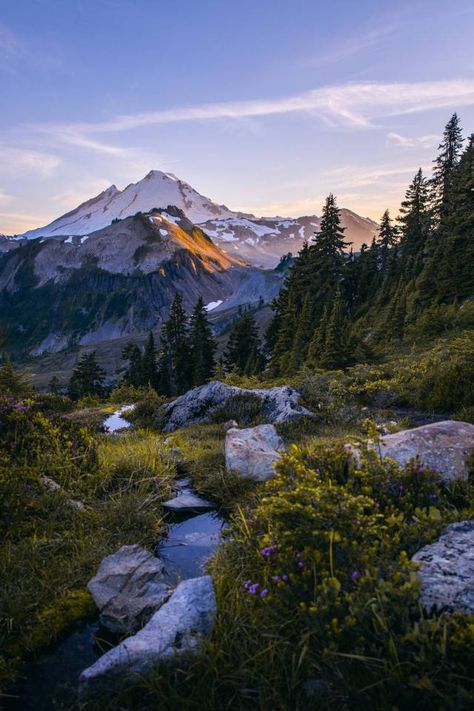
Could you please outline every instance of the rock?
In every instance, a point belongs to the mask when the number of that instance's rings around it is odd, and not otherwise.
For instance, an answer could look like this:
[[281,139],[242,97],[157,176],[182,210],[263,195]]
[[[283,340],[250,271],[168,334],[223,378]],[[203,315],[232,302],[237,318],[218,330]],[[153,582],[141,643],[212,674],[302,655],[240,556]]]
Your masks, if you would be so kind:
[[453,481],[458,479],[467,480],[469,472],[467,457],[474,454],[474,425],[462,422],[447,420],[383,436],[380,441],[381,456],[392,458],[403,466],[418,455],[423,464],[436,470],[445,482]]
[[135,635],[127,639],[98,659],[97,662],[83,672],[80,677],[80,695],[85,696],[94,692],[126,683],[131,675],[143,674],[153,666],[162,663],[172,663],[179,655],[196,653],[205,637],[211,634],[217,609],[214,587],[210,575],[186,580],[180,583],[171,597],[153,616],[145,627]]
[[100,612],[100,623],[111,631],[118,634],[131,633],[137,629],[166,601],[170,594],[170,589],[163,581],[164,565],[162,561],[138,545],[128,545],[121,548],[115,553],[103,559],[95,577],[90,580],[88,587]]
[[178,512],[207,511],[215,508],[214,504],[206,500],[199,497],[190,491],[183,491],[175,497],[163,503],[163,507],[171,511]]
[[437,541],[424,547],[413,556],[413,561],[422,565],[419,574],[422,589],[421,602],[428,613],[433,609],[464,612],[474,614],[474,519],[449,525]]
[[186,489],[192,486],[192,478],[190,477],[186,477],[174,481],[174,486],[178,489],[183,490],[181,489]]
[[235,420],[227,420],[223,425],[224,430],[226,431],[232,428],[234,428],[238,427],[238,422]]
[[314,417],[314,414],[299,404],[300,394],[294,389],[288,386],[276,387],[268,389],[243,389],[225,384],[219,381],[213,381],[202,386],[192,389],[172,402],[161,406],[162,427],[165,432],[170,432],[186,425],[209,422],[215,413],[233,404],[240,397],[253,397],[260,401],[262,415],[266,421],[273,423],[282,423],[303,416]]
[[249,478],[259,481],[265,481],[274,477],[274,464],[280,457],[278,450],[284,449],[284,444],[273,425],[267,424],[245,429],[233,428],[227,431],[225,442],[225,458],[227,471],[236,471],[242,478]]
[[63,487],[52,478],[46,475],[41,476],[41,481],[46,488],[52,493],[56,493],[65,494],[67,503],[73,507],[80,510],[85,510],[86,506],[82,501],[68,497]]

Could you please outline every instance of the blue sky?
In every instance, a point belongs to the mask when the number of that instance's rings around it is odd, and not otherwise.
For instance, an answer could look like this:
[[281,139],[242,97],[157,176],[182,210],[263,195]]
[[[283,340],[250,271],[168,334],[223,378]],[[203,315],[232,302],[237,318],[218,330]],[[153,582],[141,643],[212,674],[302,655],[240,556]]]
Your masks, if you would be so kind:
[[331,0],[138,0],[3,0],[0,6],[0,232],[15,233],[43,224],[114,183],[120,188],[143,177],[151,168],[173,172],[209,197],[232,208],[263,214],[297,215],[319,213],[325,194],[335,191],[340,205],[377,219],[386,207],[396,211],[406,186],[418,166],[429,169],[444,125],[454,110],[459,112],[466,134],[474,131],[474,4],[469,0],[449,4],[435,0],[394,3],[381,0]]

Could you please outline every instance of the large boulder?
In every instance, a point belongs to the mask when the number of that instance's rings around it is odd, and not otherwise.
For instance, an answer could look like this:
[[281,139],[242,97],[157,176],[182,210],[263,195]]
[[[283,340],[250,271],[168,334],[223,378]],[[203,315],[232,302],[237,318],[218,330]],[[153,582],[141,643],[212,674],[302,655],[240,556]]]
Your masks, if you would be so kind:
[[[188,425],[198,423],[205,423],[211,421],[214,415],[220,411],[224,413],[229,407],[233,407],[239,399],[254,399],[259,405],[262,416],[267,422],[276,423],[282,423],[301,416],[315,416],[311,412],[299,404],[300,394],[293,388],[286,386],[263,389],[244,389],[228,385],[218,381],[214,381],[193,389],[162,407],[161,412],[163,431],[169,432]],[[223,416],[228,420],[228,415]]]
[[162,663],[172,663],[179,655],[196,653],[203,641],[212,631],[217,608],[213,584],[210,575],[186,580],[180,583],[171,597],[153,616],[145,627],[135,635],[127,639],[101,657],[90,667],[81,674],[79,682],[81,696],[126,683],[130,676],[145,673],[153,666]]
[[273,425],[267,424],[245,429],[231,428],[226,432],[225,447],[226,470],[236,472],[243,478],[253,479],[257,481],[265,481],[275,476],[274,465],[280,456],[279,451],[284,448],[284,444]]
[[[436,470],[443,480],[448,483],[455,480],[467,480],[469,475],[469,459],[474,453],[474,425],[463,422],[447,420],[383,436],[376,446],[382,457],[387,457],[397,461],[402,467],[417,456],[423,464]],[[357,451],[352,450],[357,458]]]
[[162,561],[138,545],[127,545],[102,560],[95,577],[90,580],[88,587],[100,612],[100,623],[114,633],[129,634],[139,628],[166,601],[170,594],[170,588],[163,582],[164,566]]
[[432,609],[464,612],[474,614],[474,519],[453,524],[447,527],[437,541],[424,547],[413,556],[413,561],[422,565],[419,573],[422,589],[421,600],[424,607],[429,613]]

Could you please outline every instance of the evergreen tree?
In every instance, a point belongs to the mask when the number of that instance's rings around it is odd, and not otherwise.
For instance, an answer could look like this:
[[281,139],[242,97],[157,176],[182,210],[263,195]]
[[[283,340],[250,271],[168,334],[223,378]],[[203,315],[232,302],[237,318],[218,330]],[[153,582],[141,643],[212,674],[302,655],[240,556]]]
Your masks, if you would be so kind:
[[434,292],[430,295],[431,299],[447,303],[456,300],[460,302],[473,296],[474,292],[474,134],[472,134],[458,165],[453,173],[450,186],[450,207],[442,219],[440,227],[440,237],[437,248],[423,276],[431,275]]
[[97,363],[95,350],[89,354],[85,353],[79,359],[70,379],[68,391],[71,398],[75,400],[85,396],[102,396],[104,391],[105,372]]
[[141,352],[136,343],[130,342],[123,348],[121,356],[123,360],[128,361],[127,367],[123,375],[123,382],[132,386],[139,387],[145,384],[142,367],[142,357]]
[[214,373],[215,364],[214,359],[216,348],[216,343],[213,338],[211,328],[207,316],[202,297],[199,297],[192,314],[191,319],[189,337],[190,354],[192,367],[192,384],[195,386],[200,385],[208,381]]
[[294,372],[302,365],[305,360],[311,338],[312,310],[312,300],[310,294],[306,293],[301,312],[295,323],[295,332],[292,341],[292,349],[290,354],[289,365],[291,371]]
[[159,357],[157,379],[159,392],[166,394],[181,394],[187,391],[192,385],[192,367],[188,329],[188,320],[183,307],[181,294],[177,293],[173,301],[168,319],[162,328],[161,337],[161,344]]
[[10,360],[6,360],[0,367],[0,395],[18,396],[19,397],[27,395],[31,393],[32,388],[30,383],[25,375],[14,369],[14,368]]
[[54,395],[58,395],[59,394],[60,384],[59,380],[57,376],[53,376],[50,380],[49,382],[48,389],[50,393]]
[[153,333],[150,331],[141,360],[141,378],[142,384],[157,389],[158,380],[157,357]]
[[444,128],[442,143],[437,147],[440,152],[434,162],[433,177],[431,181],[433,208],[435,218],[438,222],[442,220],[449,208],[450,194],[452,186],[455,169],[459,161],[463,144],[462,131],[459,119],[455,112]]
[[348,363],[348,355],[347,322],[345,306],[340,291],[338,290],[331,309],[325,335],[324,344],[319,360],[320,365],[325,368],[331,369],[342,368]]
[[224,361],[228,370],[241,374],[251,375],[261,371],[263,367],[263,359],[261,351],[261,345],[257,326],[254,318],[251,313],[246,313],[238,319],[232,328],[224,355]]
[[163,326],[160,337],[160,346],[157,357],[157,384],[156,388],[158,393],[167,396],[174,394],[173,390],[172,381],[173,365],[171,347],[168,337],[166,326]]
[[326,339],[329,321],[331,314],[331,308],[332,304],[329,300],[325,306],[323,313],[317,328],[312,335],[312,338],[309,346],[307,362],[309,366],[316,367],[321,366],[322,355],[325,349]]
[[380,271],[382,275],[385,275],[389,266],[389,260],[390,254],[396,244],[396,232],[389,214],[388,208],[384,213],[381,219],[377,242],[378,247],[379,265]]
[[399,220],[401,224],[401,255],[404,278],[407,280],[416,275],[421,271],[426,243],[430,233],[431,225],[431,215],[429,204],[428,182],[424,177],[420,167],[406,193],[405,198],[401,206]]
[[[305,244],[291,267],[285,284],[283,296],[276,302],[275,315],[269,330],[274,345],[271,349],[271,368],[273,372],[286,372],[293,363],[300,362],[306,358],[310,340],[321,319],[325,306],[342,282],[347,258],[344,252],[349,243],[344,241],[344,230],[340,222],[340,213],[334,197],[331,193],[326,200],[323,210],[319,231],[311,245]],[[297,321],[304,309],[310,335],[304,336],[297,328]]]

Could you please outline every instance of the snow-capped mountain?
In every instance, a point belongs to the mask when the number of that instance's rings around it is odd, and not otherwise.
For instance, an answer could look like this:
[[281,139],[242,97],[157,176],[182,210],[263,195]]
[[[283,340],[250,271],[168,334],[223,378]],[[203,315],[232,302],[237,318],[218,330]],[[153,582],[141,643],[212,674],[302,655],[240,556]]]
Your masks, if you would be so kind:
[[84,235],[108,226],[115,219],[123,219],[139,212],[148,212],[155,208],[165,208],[170,205],[180,208],[193,223],[197,224],[212,219],[234,217],[238,214],[230,210],[224,205],[218,205],[196,191],[188,184],[169,173],[152,170],[141,181],[128,185],[122,192],[114,184],[95,197],[83,203],[70,212],[60,217],[44,227],[28,231],[21,236],[28,238],[61,235]]
[[[29,231],[15,238],[17,240],[56,236],[84,236],[108,226],[115,220],[122,220],[139,212],[147,213],[155,208],[164,209],[171,205],[180,208],[192,222],[201,226],[225,252],[238,256],[256,266],[271,268],[277,264],[281,256],[291,251],[294,255],[300,250],[304,240],[310,239],[319,227],[319,218],[315,215],[295,218],[275,217],[255,217],[254,215],[232,211],[224,205],[218,205],[172,174],[153,170],[140,181],[129,185],[122,192],[114,185],[46,226]],[[353,248],[357,251],[363,242],[370,243],[378,228],[375,222],[357,215],[349,210],[342,209],[342,220],[348,241],[352,242]],[[0,244],[0,252],[13,248],[11,241]]]
[[0,309],[2,331],[8,334],[9,350],[17,356],[35,356],[116,341],[120,353],[123,339],[143,337],[151,328],[159,332],[176,292],[182,293],[184,306],[189,313],[200,295],[213,313],[262,302],[269,304],[278,293],[285,275],[277,270],[260,270],[221,250],[202,229],[194,224],[178,208],[171,207],[128,217],[86,235],[40,237],[15,243],[18,247],[0,256]]
[[[202,229],[223,249],[230,254],[234,254],[254,265],[264,268],[274,268],[281,257],[291,252],[294,256],[300,250],[305,240],[311,241],[320,226],[320,218],[314,215],[295,218],[261,218],[235,217],[223,219],[213,219],[201,224]],[[345,234],[354,251],[358,251],[363,243],[369,243],[378,231],[378,225],[370,219],[361,217],[349,210],[341,209],[341,221],[346,230]]]

